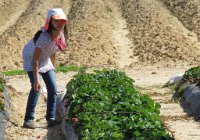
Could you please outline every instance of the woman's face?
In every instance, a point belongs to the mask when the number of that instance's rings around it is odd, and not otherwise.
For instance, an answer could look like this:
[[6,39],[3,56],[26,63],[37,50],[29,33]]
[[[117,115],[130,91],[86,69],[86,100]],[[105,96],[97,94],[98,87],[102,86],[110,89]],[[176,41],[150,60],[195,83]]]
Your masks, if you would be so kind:
[[66,21],[61,19],[62,20],[58,20],[52,19],[52,24],[54,28],[55,29],[59,31],[63,29],[66,23]]

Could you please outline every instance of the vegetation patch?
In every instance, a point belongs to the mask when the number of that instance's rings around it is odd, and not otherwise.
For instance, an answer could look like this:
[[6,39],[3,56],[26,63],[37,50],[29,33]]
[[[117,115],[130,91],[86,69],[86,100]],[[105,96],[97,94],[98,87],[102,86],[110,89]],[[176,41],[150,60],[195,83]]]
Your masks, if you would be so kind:
[[[71,66],[60,66],[56,67],[56,72],[65,72],[74,71],[78,71],[82,68],[84,67],[80,67],[73,65],[69,65]],[[22,70],[13,70],[9,71],[2,72],[0,73],[6,76],[9,76],[22,75],[26,74],[26,71]]]
[[1,76],[0,79],[0,111],[3,110],[4,112],[4,94],[3,96],[4,86],[5,81]]
[[198,81],[200,78],[200,66],[196,66],[198,67],[194,67],[190,69],[189,68],[186,72],[185,70],[184,79],[186,80],[190,82],[190,83],[194,83],[198,82]]
[[71,66],[60,66],[56,67],[56,72],[65,72],[74,71],[78,71],[84,67],[80,67],[73,65],[69,65]]
[[188,85],[184,84],[179,83],[179,87],[178,87],[175,89],[176,91],[174,95],[173,96],[174,99],[177,100],[181,99],[183,96],[183,94],[185,90],[187,87],[187,86]]
[[13,71],[8,71],[2,72],[0,73],[6,76],[11,76],[20,75],[24,75],[26,72],[23,70],[11,70]]
[[189,68],[191,69],[186,70],[183,76],[183,79],[180,81],[172,85],[173,89],[175,90],[175,94],[173,96],[174,99],[179,100],[183,97],[183,94],[189,83],[190,84],[197,84],[195,85],[200,86],[200,66],[196,66],[198,67]]
[[166,131],[159,115],[160,111],[160,105],[152,100],[149,96],[145,95],[141,96],[133,84],[134,80],[126,76],[125,73],[115,70],[108,70],[104,69],[104,70],[94,72],[89,74],[82,70],[76,75],[74,77],[67,85],[66,105],[70,110],[66,117],[66,121],[73,124],[74,128],[80,139],[85,140],[91,139],[106,140],[124,140],[133,138],[137,138],[137,140],[162,140],[169,140],[173,139]]

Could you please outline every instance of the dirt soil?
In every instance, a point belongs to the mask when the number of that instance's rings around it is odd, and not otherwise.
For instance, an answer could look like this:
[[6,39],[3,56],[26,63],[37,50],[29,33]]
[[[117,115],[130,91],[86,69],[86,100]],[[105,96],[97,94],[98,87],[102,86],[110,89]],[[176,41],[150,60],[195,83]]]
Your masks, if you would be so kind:
[[[199,129],[199,123],[197,122],[185,112],[185,108],[182,108],[179,103],[171,101],[172,93],[170,88],[162,86],[168,81],[171,76],[182,73],[189,68],[198,65],[200,61],[199,28],[200,3],[196,0],[133,0],[100,0],[96,1],[92,0],[50,0],[46,1],[40,0],[0,0],[0,7],[1,19],[0,32],[0,71],[22,69],[22,58],[21,53],[24,45],[44,24],[48,8],[59,7],[64,9],[70,21],[69,27],[70,37],[68,41],[69,47],[63,52],[59,52],[57,56],[57,65],[67,65],[71,64],[80,65],[86,65],[90,67],[115,67],[125,72],[129,76],[135,80],[135,83],[142,92],[151,95],[153,99],[161,104],[161,115],[168,131],[174,136],[176,140],[200,140]],[[12,113],[11,118],[6,129],[8,139],[18,140],[53,139],[59,139],[60,131],[57,127],[48,131],[46,127],[46,122],[44,118],[46,107],[42,94],[36,110],[36,123],[38,127],[34,130],[28,130],[21,127],[22,126],[26,103],[30,86],[27,75],[21,76],[7,77],[7,85],[9,85],[9,91],[12,96]],[[75,73],[58,73],[56,76],[58,85],[65,86]]]

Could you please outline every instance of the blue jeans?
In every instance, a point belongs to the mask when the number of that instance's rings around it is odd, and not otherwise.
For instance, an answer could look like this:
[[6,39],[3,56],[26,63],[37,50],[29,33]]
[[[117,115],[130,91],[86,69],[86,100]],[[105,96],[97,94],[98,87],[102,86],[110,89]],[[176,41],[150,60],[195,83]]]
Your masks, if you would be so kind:
[[[38,75],[41,75],[43,79],[47,89],[47,107],[46,118],[47,122],[50,118],[55,118],[56,109],[56,105],[57,89],[55,77],[55,73],[54,70],[51,70],[45,73],[41,73]],[[34,88],[34,76],[32,71],[31,70],[28,74],[30,81],[31,85],[31,89],[29,95],[27,104],[25,118],[24,120],[26,121],[30,120],[34,120],[35,107],[36,107],[38,99],[40,94],[40,89],[39,91],[35,91]]]

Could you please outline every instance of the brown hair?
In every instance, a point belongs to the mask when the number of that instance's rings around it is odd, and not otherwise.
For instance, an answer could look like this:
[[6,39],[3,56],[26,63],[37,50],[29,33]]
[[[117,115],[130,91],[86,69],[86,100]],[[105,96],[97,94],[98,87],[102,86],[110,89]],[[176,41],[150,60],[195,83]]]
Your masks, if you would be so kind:
[[37,38],[38,39],[42,32],[40,29],[39,32],[38,30],[34,36],[33,40],[36,45]]

